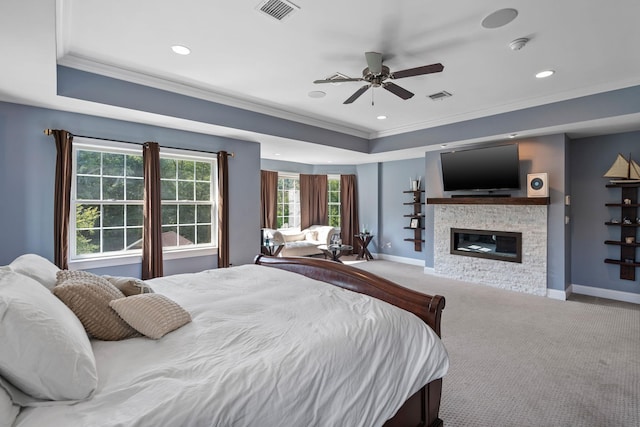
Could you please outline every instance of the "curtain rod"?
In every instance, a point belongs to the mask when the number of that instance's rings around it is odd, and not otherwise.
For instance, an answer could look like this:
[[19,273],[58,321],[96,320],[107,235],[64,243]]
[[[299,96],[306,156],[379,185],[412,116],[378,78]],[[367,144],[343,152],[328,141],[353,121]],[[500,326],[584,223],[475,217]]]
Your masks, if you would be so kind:
[[[138,142],[128,141],[113,139],[97,137],[82,135],[78,135],[68,132],[74,137],[78,137],[82,138],[98,140],[124,143],[140,145],[144,145],[144,143]],[[219,152],[213,151],[208,151],[192,149],[188,149],[168,146],[161,146],[161,148],[164,148],[180,150],[195,152],[211,154],[219,154]],[[44,130],[44,135],[52,136],[53,130],[48,128]],[[234,158],[236,153],[232,152],[226,154],[228,155],[226,156]]]

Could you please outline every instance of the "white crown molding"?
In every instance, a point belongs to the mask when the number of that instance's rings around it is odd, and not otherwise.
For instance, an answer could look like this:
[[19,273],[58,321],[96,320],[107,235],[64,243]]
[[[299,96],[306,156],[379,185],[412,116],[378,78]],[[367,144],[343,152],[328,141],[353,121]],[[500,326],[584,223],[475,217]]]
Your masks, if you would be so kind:
[[74,54],[66,54],[58,59],[57,64],[75,69],[150,87],[225,105],[317,127],[361,138],[368,139],[370,134],[368,131],[330,122],[291,112],[262,104],[257,101],[244,99],[187,83],[180,83],[149,74],[133,71],[99,62]]
[[487,108],[481,109],[462,114],[452,115],[440,119],[424,121],[379,132],[373,132],[369,134],[369,139],[379,138],[416,131],[428,128],[442,126],[454,123],[476,119],[484,117],[506,113],[572,99],[640,85],[640,79],[636,78],[617,82],[607,82],[600,85],[560,92],[547,96],[519,100]]

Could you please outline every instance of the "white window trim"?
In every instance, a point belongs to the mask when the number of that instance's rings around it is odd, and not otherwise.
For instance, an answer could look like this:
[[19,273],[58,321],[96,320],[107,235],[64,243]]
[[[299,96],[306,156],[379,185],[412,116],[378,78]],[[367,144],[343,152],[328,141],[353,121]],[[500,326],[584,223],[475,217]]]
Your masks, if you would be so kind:
[[[285,172],[278,172],[278,179],[282,178],[287,179],[297,179],[299,184],[300,177],[300,173]],[[278,231],[292,231],[301,230],[301,226],[296,226],[298,227],[277,228]],[[279,192],[280,190],[278,187],[277,191]],[[298,200],[298,204],[300,204],[300,200]],[[298,193],[300,193],[300,190],[298,190]]]
[[[75,247],[75,242],[70,232],[69,239],[69,258],[68,263],[69,269],[75,270],[108,267],[123,265],[140,264],[142,260],[142,251],[138,250],[122,253],[114,252],[109,255],[88,255],[72,258]],[[135,144],[104,140],[96,142],[90,138],[74,137],[72,163],[73,177],[75,178],[77,169],[76,158],[76,149],[84,149],[102,151],[108,150],[130,154],[142,155],[142,146],[136,146]],[[175,247],[163,250],[163,261],[204,256],[217,256],[218,252],[217,241],[213,241],[211,244],[199,245],[192,247]],[[213,153],[199,152],[194,152],[187,149],[182,150],[167,148],[162,148],[162,154],[185,159],[196,160],[208,159],[217,162],[217,155]],[[216,171],[213,175],[212,184],[212,194],[217,194],[218,178]],[[72,208],[69,215],[70,224],[75,222],[75,212]],[[72,179],[72,194],[75,194],[75,179]],[[217,227],[217,221],[211,224]]]

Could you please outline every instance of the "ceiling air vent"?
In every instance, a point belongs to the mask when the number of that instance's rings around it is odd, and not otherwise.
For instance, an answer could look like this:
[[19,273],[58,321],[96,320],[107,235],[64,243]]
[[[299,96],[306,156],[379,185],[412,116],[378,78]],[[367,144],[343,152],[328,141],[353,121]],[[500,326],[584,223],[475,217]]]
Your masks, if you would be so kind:
[[294,12],[300,8],[292,3],[287,1],[281,0],[266,0],[258,5],[258,9],[262,12],[280,21],[290,16]]
[[432,100],[435,101],[437,100],[441,100],[452,96],[452,94],[448,92],[444,91],[440,91],[442,92],[435,93],[427,96]]

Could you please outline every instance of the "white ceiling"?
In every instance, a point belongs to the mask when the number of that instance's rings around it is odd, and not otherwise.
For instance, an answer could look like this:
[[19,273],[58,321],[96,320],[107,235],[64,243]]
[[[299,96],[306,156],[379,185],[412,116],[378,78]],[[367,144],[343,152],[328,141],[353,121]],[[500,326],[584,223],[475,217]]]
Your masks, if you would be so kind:
[[[466,0],[443,2],[428,0],[374,0],[326,1],[296,0],[299,9],[281,22],[259,12],[259,1],[149,0],[126,1],[68,0],[3,0],[0,10],[0,37],[6,61],[1,70],[0,99],[228,136],[240,137],[262,142],[262,157],[311,163],[355,163],[421,156],[428,147],[371,155],[176,119],[56,96],[55,63],[166,88],[191,88],[205,94],[207,99],[368,138],[393,135],[640,84],[640,59],[636,45],[640,37],[640,2],[636,0],[584,0],[540,1]],[[398,79],[394,82],[416,95],[405,101],[380,88],[371,89],[351,105],[342,104],[363,82],[317,85],[313,81],[338,73],[358,78],[366,64],[365,51],[380,51],[391,72],[439,62],[445,66],[442,73]],[[527,135],[565,132],[583,135],[639,129],[640,121],[636,115],[551,129],[527,129]],[[488,14],[506,7],[518,9],[518,16],[510,23],[498,29],[484,29],[480,23]],[[511,51],[509,41],[525,36],[531,41],[520,51]],[[170,50],[175,43],[190,47],[192,54],[180,57]],[[444,90],[454,95],[442,101],[430,101],[428,95]],[[535,79],[534,74],[549,68],[557,73],[548,79]],[[317,89],[327,93],[318,100],[307,95]],[[383,113],[387,120],[375,119]]]

